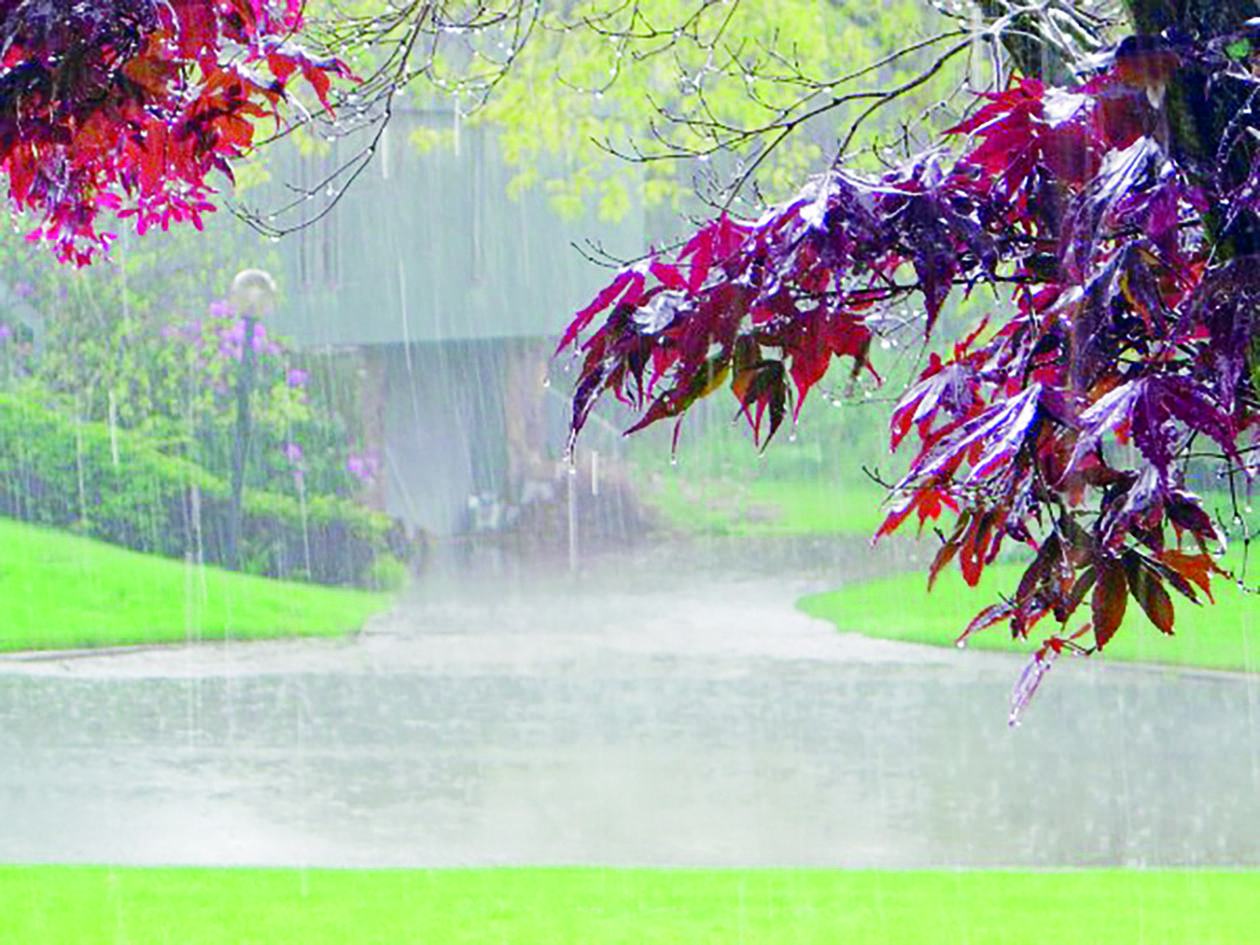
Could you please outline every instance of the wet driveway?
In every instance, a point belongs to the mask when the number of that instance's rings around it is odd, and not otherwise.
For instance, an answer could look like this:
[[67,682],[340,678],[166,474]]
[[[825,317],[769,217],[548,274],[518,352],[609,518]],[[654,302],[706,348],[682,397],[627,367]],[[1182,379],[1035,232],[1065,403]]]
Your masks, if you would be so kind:
[[949,866],[1260,865],[1260,683],[1254,678],[1064,662],[1054,670],[1021,729],[1009,730],[1004,719],[1020,658],[894,644],[841,635],[791,609],[795,597],[826,582],[830,562],[816,557],[773,581],[736,567],[699,569],[716,577],[639,557],[610,561],[576,581],[561,573],[499,574],[460,584],[436,579],[355,640],[192,647],[73,659],[0,660],[0,861],[354,866],[511,864]]

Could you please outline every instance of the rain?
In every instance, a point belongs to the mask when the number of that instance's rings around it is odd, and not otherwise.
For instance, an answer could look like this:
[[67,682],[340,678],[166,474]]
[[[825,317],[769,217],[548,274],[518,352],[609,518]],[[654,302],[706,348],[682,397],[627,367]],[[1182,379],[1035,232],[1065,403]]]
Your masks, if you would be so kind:
[[[212,644],[5,656],[0,700],[10,825],[0,838],[0,855],[11,861],[357,866],[516,864],[947,866],[1254,865],[1260,842],[1257,686],[1252,676],[1101,664],[1060,665],[1022,730],[1007,732],[1004,711],[1023,658],[858,639],[793,611],[800,595],[924,563],[929,549],[907,541],[872,555],[868,534],[775,535],[780,509],[752,498],[752,483],[801,482],[810,487],[847,456],[823,458],[826,410],[866,412],[852,424],[877,424],[870,407],[817,405],[793,443],[777,443],[760,459],[720,404],[687,432],[672,466],[668,440],[626,444],[612,412],[583,439],[573,469],[563,459],[569,372],[549,358],[562,317],[596,289],[598,276],[569,245],[591,222],[557,220],[543,200],[504,201],[505,175],[484,135],[463,143],[463,155],[383,162],[338,211],[285,243],[237,250],[230,258],[268,268],[280,289],[265,332],[286,338],[332,399],[358,401],[364,452],[374,460],[362,492],[406,528],[411,559],[400,599],[345,640]],[[663,525],[650,497],[671,490],[713,516],[687,534]],[[228,265],[215,274],[222,295],[235,274]],[[627,246],[642,238],[631,222],[618,235]],[[1097,785],[1098,797],[1074,797],[1077,784]],[[427,195],[421,208],[398,199],[409,192]],[[217,299],[206,271],[207,310]],[[406,147],[403,124],[389,142]]]
[[[1070,645],[1035,658],[1040,638],[987,647],[1002,625],[955,644],[977,612],[1014,591],[944,573],[929,596],[926,577],[954,515],[875,540],[910,457],[889,451],[889,414],[927,361],[921,310],[895,306],[870,313],[882,377],[837,362],[769,444],[755,443],[746,409],[723,388],[688,413],[625,436],[642,414],[605,397],[569,450],[581,356],[556,350],[565,327],[619,272],[650,248],[677,245],[738,161],[697,147],[669,200],[652,202],[650,165],[620,162],[624,140],[605,141],[595,185],[576,197],[555,185],[594,158],[552,153],[524,175],[511,143],[467,101],[426,94],[396,100],[386,122],[348,117],[325,138],[320,127],[273,142],[243,165],[204,229],[120,230],[108,254],[88,267],[61,266],[18,225],[0,238],[0,570],[11,612],[0,628],[0,863],[134,867],[425,868],[531,867],[906,870],[1254,869],[1260,866],[1260,677],[1246,588],[1213,574],[1212,592],[1226,617],[1177,601],[1197,621],[1166,642],[1130,600],[1125,634],[1144,637],[1138,656],[1083,655]],[[1231,536],[1257,528],[1248,493],[1201,462],[1190,481]],[[1243,656],[1236,666],[1160,656],[1198,633],[1231,634]],[[941,352],[984,316],[981,288],[940,313]],[[661,332],[686,298],[678,288],[632,311],[634,331]],[[890,629],[922,612],[950,627],[917,636]],[[591,77],[573,90],[601,103],[617,94]],[[495,54],[509,62],[525,39],[512,35]],[[1003,567],[1033,558],[1022,548],[997,560]],[[826,201],[808,211],[821,228]]]

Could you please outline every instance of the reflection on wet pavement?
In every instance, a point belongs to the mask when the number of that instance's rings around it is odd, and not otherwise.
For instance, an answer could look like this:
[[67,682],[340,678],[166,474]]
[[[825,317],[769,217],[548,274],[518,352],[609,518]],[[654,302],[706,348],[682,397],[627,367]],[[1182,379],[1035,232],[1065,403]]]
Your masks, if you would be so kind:
[[0,666],[0,858],[7,861],[312,865],[631,864],[892,866],[1260,865],[1260,759],[1257,679],[1066,662],[1056,669],[1021,730],[1006,728],[1006,707],[1019,658],[905,646],[841,635],[791,609],[797,594],[818,586],[819,570],[786,569],[774,580],[727,568],[710,578],[634,559],[581,578],[504,574],[468,585],[434,581],[356,640],[183,648],[82,659],[5,661]]

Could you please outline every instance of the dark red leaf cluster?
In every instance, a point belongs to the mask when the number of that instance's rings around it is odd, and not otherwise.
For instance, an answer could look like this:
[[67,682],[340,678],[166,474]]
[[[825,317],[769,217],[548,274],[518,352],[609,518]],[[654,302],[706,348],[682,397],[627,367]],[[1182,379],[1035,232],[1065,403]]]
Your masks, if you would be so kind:
[[11,0],[0,6],[0,166],[8,177],[10,198],[19,209],[33,212],[42,220],[32,237],[50,239],[62,259],[84,264],[110,243],[111,235],[97,229],[102,211],[134,218],[138,230],[187,221],[200,228],[202,214],[215,210],[208,175],[217,170],[231,178],[231,162],[251,149],[260,120],[279,120],[292,75],[301,74],[326,106],[331,77],[348,74],[338,61],[316,62],[289,41],[301,24],[301,0],[94,0],[75,4],[45,0]]
[[[931,581],[954,560],[972,585],[1010,542],[1026,545],[1034,555],[1014,593],[977,616],[962,637],[1002,621],[1020,638],[1047,615],[1060,627],[1040,650],[1023,687],[1030,696],[1055,654],[1087,633],[1098,650],[1114,638],[1131,597],[1160,632],[1174,632],[1173,591],[1194,603],[1207,594],[1221,537],[1199,499],[1185,488],[1184,465],[1192,444],[1211,445],[1239,469],[1260,408],[1253,330],[1260,293],[1260,257],[1223,252],[1223,229],[1256,212],[1260,162],[1241,178],[1223,171],[1245,134],[1222,144],[1218,167],[1188,166],[1172,145],[1158,96],[1115,68],[1069,91],[1026,79],[982,100],[973,114],[948,133],[955,150],[938,149],[876,179],[834,169],[810,182],[797,198],[750,222],[721,217],[702,228],[674,260],[655,257],[626,270],[575,319],[559,346],[581,352],[571,432],[576,436],[596,399],[607,390],[642,413],[632,430],[682,413],[726,381],[760,441],[769,439],[838,357],[854,372],[869,369],[874,312],[917,296],[929,334],[950,291],[988,281],[1011,301],[946,358],[935,354],[891,415],[892,448],[916,438],[918,451],[894,493],[882,536],[914,516],[921,527],[948,509],[958,514],[931,567]],[[1189,59],[1260,95],[1260,83],[1219,55],[1221,42],[1161,60],[1161,78]],[[1085,626],[1068,632],[1075,615]]]

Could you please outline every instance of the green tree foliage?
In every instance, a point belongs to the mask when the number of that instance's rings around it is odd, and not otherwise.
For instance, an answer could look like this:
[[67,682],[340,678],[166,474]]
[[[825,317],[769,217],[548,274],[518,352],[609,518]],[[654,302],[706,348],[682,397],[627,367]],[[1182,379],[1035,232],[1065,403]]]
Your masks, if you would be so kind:
[[[764,153],[770,154],[754,177],[766,196],[781,196],[826,158],[846,117],[851,118],[856,107],[832,105],[848,64],[876,62],[907,41],[924,37],[933,17],[920,5],[902,3],[850,13],[839,5],[802,0],[733,4],[696,4],[687,0],[654,0],[633,4],[591,0],[542,18],[534,37],[476,118],[496,126],[508,160],[518,169],[517,187],[541,183],[570,211],[594,203],[604,219],[620,219],[635,200],[685,206],[696,174],[707,184],[718,179],[703,172],[710,161],[718,173],[745,170]],[[907,80],[906,63],[894,62],[872,74],[873,83],[890,88]],[[561,160],[565,174],[548,176],[544,169],[549,158]],[[630,163],[608,159],[614,155],[631,157]],[[776,137],[782,142],[768,153]]]
[[[77,532],[137,550],[195,562],[224,564],[230,499],[228,483],[198,464],[158,451],[150,439],[100,423],[78,422],[53,409],[39,391],[27,389],[17,394],[0,393],[0,515]],[[318,495],[308,500],[253,490],[244,496],[239,569],[250,573],[335,584],[370,584],[391,555],[407,558],[412,552],[399,526],[383,514],[344,499]]]
[[[808,0],[730,0],[584,0],[563,3],[508,0],[486,4],[401,4],[387,17],[368,4],[311,5],[314,34],[339,53],[346,49],[366,83],[353,93],[357,104],[406,83],[406,105],[450,113],[449,128],[413,136],[419,147],[454,146],[462,123],[479,122],[495,127],[506,159],[516,172],[512,190],[542,185],[560,210],[573,214],[593,204],[605,220],[620,220],[635,204],[694,210],[697,187],[710,201],[726,201],[734,178],[753,196],[781,197],[834,150],[838,132],[882,94],[903,95],[906,114],[943,109],[961,77],[960,65],[922,79],[934,56],[949,44],[969,44],[965,31],[930,7],[907,1],[873,8]],[[863,145],[901,133],[899,123],[880,117],[856,141]]]
[[[245,227],[219,224],[200,232],[178,229],[144,238],[124,236],[109,255],[84,268],[48,266],[46,253],[17,234],[0,237],[0,264],[13,304],[0,314],[0,379],[39,391],[46,401],[74,420],[108,425],[146,435],[161,451],[197,462],[214,475],[228,477],[235,411],[232,395],[240,343],[233,335],[239,322],[224,303],[228,281],[246,258],[276,264],[276,249]],[[284,339],[268,337],[265,323],[256,349],[259,372],[252,399],[254,431],[246,482],[250,487],[297,497],[299,493],[352,496],[360,483],[348,466],[359,440],[346,418],[358,417],[354,406],[330,396],[328,359],[298,354]]]

